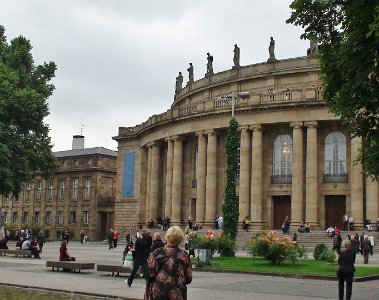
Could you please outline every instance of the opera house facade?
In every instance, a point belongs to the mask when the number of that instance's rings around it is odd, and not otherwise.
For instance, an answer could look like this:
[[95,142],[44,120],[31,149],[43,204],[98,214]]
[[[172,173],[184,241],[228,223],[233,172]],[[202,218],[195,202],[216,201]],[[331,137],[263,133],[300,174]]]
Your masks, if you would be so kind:
[[312,227],[321,229],[331,226],[342,226],[342,218],[346,212],[354,217],[355,226],[361,227],[367,218],[376,223],[378,216],[378,182],[374,182],[364,176],[362,165],[354,161],[361,143],[359,138],[350,139],[348,132],[336,116],[331,113],[322,98],[319,59],[315,56],[310,56],[272,61],[245,66],[239,66],[222,72],[209,74],[197,81],[189,81],[184,88],[178,90],[171,106],[166,112],[152,116],[144,123],[131,127],[120,127],[117,136],[113,138],[118,142],[117,185],[114,226],[120,230],[145,225],[150,218],[155,221],[160,217],[168,216],[173,224],[185,224],[190,213],[198,224],[210,225],[214,223],[216,214],[221,214],[226,180],[226,165],[225,140],[233,107],[234,113],[239,125],[240,142],[236,192],[239,200],[239,222],[248,215],[253,225],[266,224],[268,228],[280,228],[285,216],[289,217],[293,226],[297,226],[301,221],[309,222]]

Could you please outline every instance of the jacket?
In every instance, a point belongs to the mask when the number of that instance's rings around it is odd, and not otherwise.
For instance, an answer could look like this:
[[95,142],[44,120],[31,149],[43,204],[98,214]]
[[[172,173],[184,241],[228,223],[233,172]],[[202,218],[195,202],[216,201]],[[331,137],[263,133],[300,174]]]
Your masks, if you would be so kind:
[[344,250],[346,251],[342,251],[339,256],[338,261],[339,267],[340,265],[341,272],[349,274],[354,273],[355,271],[354,262],[355,264],[355,252],[352,250]]

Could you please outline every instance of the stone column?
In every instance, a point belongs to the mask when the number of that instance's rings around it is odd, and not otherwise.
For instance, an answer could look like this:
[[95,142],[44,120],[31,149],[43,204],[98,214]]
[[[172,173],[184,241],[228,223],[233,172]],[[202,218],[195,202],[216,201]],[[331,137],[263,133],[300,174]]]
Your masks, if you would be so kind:
[[198,137],[198,164],[196,172],[197,187],[196,212],[196,222],[200,223],[204,223],[205,219],[205,210],[206,188],[206,178],[207,156],[206,158],[207,152],[206,138],[204,132],[197,132],[196,134]]
[[[367,177],[366,180],[366,215],[368,220],[369,218],[372,224],[376,223],[378,216],[379,218],[378,205],[379,200],[378,191],[378,181],[371,179],[373,178]],[[373,227],[375,226],[374,224]]]
[[211,131],[207,131],[208,136],[207,157],[207,164],[206,187],[206,194],[205,217],[205,222],[209,223],[213,223],[215,219],[217,207],[216,209],[216,173],[217,167],[216,169],[217,159],[217,138],[216,134],[214,130],[209,130]]
[[165,216],[168,216],[171,221],[172,201],[172,193],[173,173],[173,159],[174,151],[173,142],[170,138],[166,138],[167,146],[167,158],[166,169],[167,167],[166,174],[166,187],[165,191],[166,193],[165,212]]
[[150,218],[150,194],[151,178],[152,158],[152,144],[150,143],[146,145],[146,146],[148,150],[147,177],[146,199],[145,216],[145,222],[147,223]]
[[363,169],[361,163],[354,163],[359,154],[359,149],[361,145],[361,138],[353,138],[351,141],[351,178],[350,182],[351,186],[351,208],[349,213],[353,216],[354,220],[354,226],[359,226],[359,227],[363,225]]
[[151,166],[151,174],[150,197],[150,218],[152,218],[155,223],[158,217],[159,201],[159,181],[160,175],[159,177],[160,157],[160,148],[158,143],[153,143],[152,147]]
[[291,225],[296,227],[304,220],[303,213],[303,163],[303,122],[292,122],[290,125],[293,129],[292,166],[292,186],[291,209]]
[[306,221],[310,223],[311,227],[319,227],[318,218],[318,207],[317,203],[318,197],[318,180],[317,176],[318,172],[317,138],[317,122],[306,122],[304,124],[307,128],[307,137],[306,160]]
[[250,170],[251,142],[249,128],[246,126],[240,128],[241,132],[240,157],[240,170],[239,193],[239,222],[242,222],[245,217],[249,216],[250,208]]
[[183,140],[178,136],[173,137],[174,143],[173,175],[172,190],[172,205],[171,222],[175,224],[181,223],[182,196],[182,176],[183,170],[182,166],[183,156]]
[[249,128],[253,130],[252,147],[252,158],[251,193],[251,220],[254,225],[260,225],[262,222],[262,136],[261,125],[254,125]]

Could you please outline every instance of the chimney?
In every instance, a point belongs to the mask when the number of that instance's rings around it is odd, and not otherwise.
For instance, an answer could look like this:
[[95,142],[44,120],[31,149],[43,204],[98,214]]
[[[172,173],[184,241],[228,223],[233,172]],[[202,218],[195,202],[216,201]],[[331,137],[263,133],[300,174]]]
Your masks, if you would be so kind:
[[80,135],[74,135],[73,137],[72,146],[72,150],[83,149],[84,149],[84,136]]

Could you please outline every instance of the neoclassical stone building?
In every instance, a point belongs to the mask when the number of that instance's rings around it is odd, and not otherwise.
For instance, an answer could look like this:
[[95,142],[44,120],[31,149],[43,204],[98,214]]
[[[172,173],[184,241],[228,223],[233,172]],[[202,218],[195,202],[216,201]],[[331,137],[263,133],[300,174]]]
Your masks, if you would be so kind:
[[360,138],[350,139],[346,130],[337,117],[331,113],[321,97],[320,69],[319,60],[312,55],[233,68],[189,83],[177,93],[171,108],[161,114],[151,116],[145,123],[131,127],[120,127],[118,134],[114,139],[118,142],[117,183],[115,210],[115,228],[127,228],[145,224],[148,219],[169,216],[174,224],[185,222],[190,213],[198,223],[213,224],[216,215],[222,212],[226,174],[225,139],[232,111],[232,98],[224,97],[248,91],[250,97],[235,98],[235,115],[240,126],[239,169],[237,173],[237,194],[239,198],[239,221],[248,216],[256,226],[265,222],[269,228],[279,228],[285,216],[289,216],[294,227],[303,220],[309,222],[313,227],[324,228],[331,225],[342,225],[342,216],[346,212],[353,215],[356,225],[362,225],[366,218],[376,221],[379,215],[378,206],[378,183],[364,178],[362,165],[354,163],[360,143]]

